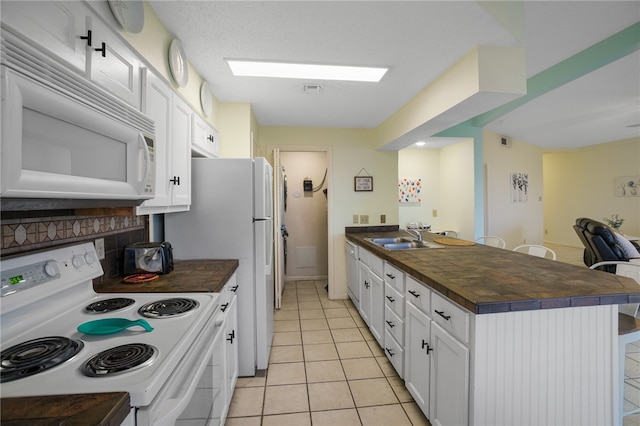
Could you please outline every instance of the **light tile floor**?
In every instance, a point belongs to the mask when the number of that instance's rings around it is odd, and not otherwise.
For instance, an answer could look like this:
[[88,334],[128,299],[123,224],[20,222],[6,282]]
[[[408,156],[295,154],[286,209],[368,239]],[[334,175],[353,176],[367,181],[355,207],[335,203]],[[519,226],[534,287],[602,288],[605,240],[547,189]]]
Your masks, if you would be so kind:
[[282,309],[275,312],[274,338],[269,365],[264,377],[240,378],[234,393],[226,426],[309,425],[347,426],[354,425],[430,425],[404,386],[350,300],[329,300],[325,289],[326,281],[287,282],[283,296]]

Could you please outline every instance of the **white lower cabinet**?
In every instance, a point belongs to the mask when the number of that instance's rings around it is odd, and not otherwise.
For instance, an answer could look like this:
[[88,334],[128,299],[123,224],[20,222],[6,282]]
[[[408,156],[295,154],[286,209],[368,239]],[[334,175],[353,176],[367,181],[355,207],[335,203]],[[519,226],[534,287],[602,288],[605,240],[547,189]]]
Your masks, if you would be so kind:
[[358,264],[358,278],[360,290],[359,312],[362,318],[367,325],[370,326],[371,304],[371,287],[369,275],[369,267],[361,261]]
[[[407,296],[405,325],[406,329],[405,351],[405,385],[423,412],[433,425],[467,425],[469,406],[469,348],[457,339],[438,323],[442,321],[449,323],[453,321],[468,321],[468,313],[451,303],[445,311],[438,303],[428,308],[429,302],[443,298],[435,293],[429,298],[425,292],[432,293],[412,278],[407,276]],[[417,284],[423,289],[416,289]]]
[[431,326],[431,336],[430,340],[433,346],[431,354],[430,377],[430,403],[428,417],[432,425],[468,425],[469,385],[469,349],[454,338],[434,321]]
[[216,350],[217,355],[221,361],[220,372],[213,377],[215,381],[214,385],[221,384],[221,404],[220,425],[224,424],[228,413],[238,376],[237,311],[237,284],[235,273],[229,280],[220,293],[220,301],[219,310],[223,314],[221,327],[222,329],[220,342]]
[[427,417],[429,412],[430,370],[429,366],[432,347],[430,346],[431,326],[431,322],[430,318],[411,303],[407,303],[406,307],[405,330],[406,334],[405,345],[405,361],[404,378],[406,387],[413,397],[416,403]]
[[381,346],[384,347],[384,335],[385,331],[384,322],[384,284],[382,279],[371,270],[369,277],[371,288],[371,310],[370,323],[369,325],[371,332]]

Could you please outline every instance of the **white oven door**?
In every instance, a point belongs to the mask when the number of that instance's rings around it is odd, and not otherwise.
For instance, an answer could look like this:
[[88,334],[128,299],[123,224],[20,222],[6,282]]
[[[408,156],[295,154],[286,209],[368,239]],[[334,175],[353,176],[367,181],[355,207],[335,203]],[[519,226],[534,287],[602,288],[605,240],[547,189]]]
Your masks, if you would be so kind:
[[225,349],[223,320],[225,315],[221,312],[217,312],[207,323],[185,356],[151,404],[146,407],[137,407],[137,426],[172,426],[189,425],[216,426],[221,424],[221,418],[226,400],[225,382],[226,378],[224,353]]
[[64,93],[15,72],[2,66],[2,163],[0,196],[10,198],[55,198],[137,200],[152,198],[154,173],[153,158],[153,139],[110,115],[106,110],[101,112]]

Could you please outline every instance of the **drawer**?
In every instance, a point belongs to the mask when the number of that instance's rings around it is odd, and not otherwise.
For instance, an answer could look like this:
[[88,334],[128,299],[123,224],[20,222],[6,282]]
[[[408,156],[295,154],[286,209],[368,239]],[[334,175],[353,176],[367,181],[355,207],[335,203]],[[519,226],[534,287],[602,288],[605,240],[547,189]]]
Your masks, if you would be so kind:
[[404,310],[405,298],[403,294],[395,290],[389,283],[385,283],[385,306],[389,307],[397,316],[403,319],[404,317]]
[[357,250],[357,256],[358,260],[368,266],[369,266],[369,260],[370,256],[372,256],[369,252],[361,247]]
[[431,294],[431,290],[410,276],[406,275],[406,301],[411,303],[414,305],[430,317],[432,314],[430,310],[431,302],[430,304]]
[[404,345],[404,321],[399,317],[387,306],[385,308],[385,330],[394,337],[401,347],[405,346]]
[[374,255],[370,253],[369,254],[369,265],[368,265],[373,272],[380,277],[383,277],[383,260]]
[[384,350],[385,354],[391,363],[401,379],[404,377],[404,350],[397,342],[388,331],[385,331],[385,345]]
[[[229,279],[223,288],[219,295],[218,303],[221,308],[226,304],[230,303],[234,295],[237,294],[237,274],[234,273]],[[232,290],[236,287],[236,291]]]
[[433,291],[432,300],[432,310],[430,315],[433,320],[448,332],[464,343],[468,343],[469,337],[469,329],[470,313],[460,306],[437,293]]
[[384,264],[384,281],[390,284],[397,290],[401,293],[404,293],[405,289],[405,274],[400,270],[394,266],[386,262]]

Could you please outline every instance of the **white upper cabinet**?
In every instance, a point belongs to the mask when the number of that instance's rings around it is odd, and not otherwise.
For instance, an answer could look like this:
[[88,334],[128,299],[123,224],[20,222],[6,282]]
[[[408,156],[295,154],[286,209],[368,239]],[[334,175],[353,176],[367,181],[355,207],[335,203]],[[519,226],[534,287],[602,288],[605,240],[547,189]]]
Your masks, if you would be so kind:
[[79,2],[41,1],[19,1],[3,1],[1,7],[3,25],[27,37],[33,45],[50,52],[71,68],[84,73],[86,65],[85,56],[89,35],[86,29],[86,18],[87,10],[86,6]]
[[197,114],[194,112],[192,116],[193,117],[192,136],[192,144],[191,148],[194,155],[192,156],[205,157],[219,157],[219,140],[218,133],[210,124]]
[[141,73],[142,63],[134,52],[128,48],[115,31],[101,20],[99,16],[85,3],[77,1],[66,1],[47,0],[43,1],[2,1],[2,21],[4,26],[19,34],[35,47],[45,52],[82,76],[90,79],[110,93],[140,111],[141,87]]
[[155,121],[156,126],[155,153],[156,179],[155,195],[153,199],[145,201],[137,210],[137,214],[166,213],[189,210],[191,196],[190,185],[190,163],[191,109],[173,91],[164,81],[151,72],[144,70],[143,112]]

